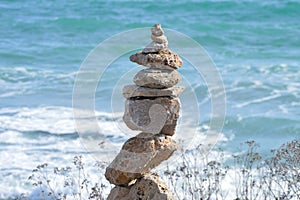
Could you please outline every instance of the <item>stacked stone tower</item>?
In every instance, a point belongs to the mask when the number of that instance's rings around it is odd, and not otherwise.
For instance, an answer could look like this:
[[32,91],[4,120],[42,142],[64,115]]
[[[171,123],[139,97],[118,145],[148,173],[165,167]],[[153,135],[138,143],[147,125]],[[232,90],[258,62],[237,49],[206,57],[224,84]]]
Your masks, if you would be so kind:
[[168,41],[160,24],[156,24],[151,28],[152,36],[151,34],[152,43],[146,46],[144,50],[130,56],[130,60],[143,66],[147,67],[136,74],[133,81],[136,85],[128,85],[123,88],[123,95],[126,99],[125,108],[123,119],[125,123],[130,129],[142,132],[135,137],[131,138],[125,142],[120,152],[107,168],[105,175],[108,181],[117,186],[111,190],[107,199],[110,200],[147,200],[151,199],[158,200],[171,200],[175,199],[173,195],[168,189],[166,185],[161,181],[157,175],[151,173],[151,169],[157,166],[163,161],[168,159],[178,147],[177,143],[170,137],[174,134],[179,116],[180,108],[179,94],[185,89],[175,85],[180,81],[181,77],[176,70],[182,65],[182,61],[179,56],[172,52],[168,48]]

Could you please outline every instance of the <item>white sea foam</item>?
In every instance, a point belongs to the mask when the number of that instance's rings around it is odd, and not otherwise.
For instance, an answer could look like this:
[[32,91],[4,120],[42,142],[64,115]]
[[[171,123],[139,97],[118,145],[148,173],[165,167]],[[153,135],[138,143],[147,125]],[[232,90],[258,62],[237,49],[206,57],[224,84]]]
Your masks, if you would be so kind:
[[23,131],[42,131],[51,133],[55,134],[74,133],[75,131],[72,118],[72,113],[70,108],[58,107],[50,107],[30,108],[24,107],[22,108],[5,108],[0,110],[0,128],[5,129]]
[[[0,109],[0,129],[16,130],[21,132],[36,131],[41,131],[50,133],[55,134],[67,134],[76,132],[74,124],[73,115],[73,108],[46,106],[48,107],[28,108],[30,107],[14,108],[4,108]],[[119,131],[113,123],[116,116],[118,116],[117,114],[113,115],[109,113],[101,112],[95,112],[95,117],[99,118],[98,122],[102,129],[104,134],[107,130],[107,132],[118,133]]]
[[[4,108],[0,109],[0,161],[1,165],[0,182],[0,198],[7,198],[16,193],[28,192],[32,190],[31,186],[27,181],[28,176],[31,174],[31,170],[40,164],[46,162],[54,166],[60,166],[71,165],[73,156],[85,154],[86,156],[89,153],[82,144],[81,138],[77,135],[74,124],[72,108],[47,106],[49,107],[27,108],[29,107],[13,108]],[[98,119],[98,123],[101,128],[102,134],[111,135],[117,138],[125,137],[114,124],[114,120],[117,115],[113,115],[109,113],[99,112],[94,113]],[[93,166],[96,161],[91,155],[88,158],[89,166]],[[123,141],[111,141],[116,142],[121,143]]]
[[251,104],[260,103],[271,100],[277,98],[281,96],[280,94],[275,94],[273,95],[272,95],[265,97],[257,99],[256,99],[249,101],[238,104],[233,107],[239,108],[250,105]]
[[288,109],[283,105],[279,105],[278,107],[282,112],[286,114],[289,113]]
[[26,92],[26,90],[24,89],[20,89],[18,90],[9,92],[5,92],[1,94],[0,93],[0,98],[12,97],[18,95],[27,93]]

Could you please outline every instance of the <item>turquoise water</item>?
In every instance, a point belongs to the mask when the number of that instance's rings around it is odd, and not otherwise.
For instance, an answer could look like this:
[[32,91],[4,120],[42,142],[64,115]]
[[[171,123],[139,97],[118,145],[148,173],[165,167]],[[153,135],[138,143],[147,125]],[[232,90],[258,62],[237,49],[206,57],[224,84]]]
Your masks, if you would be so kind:
[[[76,73],[84,59],[92,49],[102,41],[117,33],[135,28],[149,27],[156,23],[161,23],[163,27],[179,31],[193,38],[206,49],[216,64],[224,82],[227,100],[227,111],[223,133],[226,140],[221,145],[229,151],[236,151],[239,143],[253,138],[262,145],[262,151],[277,147],[282,143],[300,136],[300,29],[299,18],[300,2],[296,0],[262,2],[257,0],[245,1],[177,1],[173,2],[165,1],[154,2],[150,1],[114,1],[110,2],[82,1],[71,2],[59,1],[41,1],[33,0],[24,2],[7,0],[0,2],[0,148],[0,180],[7,180],[0,183],[0,197],[6,197],[17,192],[30,191],[30,186],[17,180],[26,180],[32,168],[43,162],[63,163],[77,154],[86,152],[80,146],[80,140],[74,128],[72,116],[72,91]],[[111,91],[120,74],[130,70],[131,63],[122,57],[115,65],[116,70],[109,70],[103,86],[97,92],[96,101],[108,106],[101,108],[96,105],[97,115],[107,137],[121,143],[125,140],[119,130],[111,127],[114,119],[109,113]],[[202,81],[197,79],[183,66],[180,72],[187,78],[198,95],[204,98],[208,95]],[[205,110],[209,103],[200,100],[200,109]],[[206,123],[205,113],[199,127]]]

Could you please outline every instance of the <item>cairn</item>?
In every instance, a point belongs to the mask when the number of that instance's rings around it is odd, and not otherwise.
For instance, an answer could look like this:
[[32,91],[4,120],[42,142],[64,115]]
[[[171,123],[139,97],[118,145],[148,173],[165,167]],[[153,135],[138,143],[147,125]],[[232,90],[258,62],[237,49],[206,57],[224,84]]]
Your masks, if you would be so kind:
[[156,24],[151,29],[152,34],[151,36],[152,42],[141,51],[130,56],[131,61],[147,67],[136,74],[133,81],[136,85],[128,85],[123,88],[123,95],[126,99],[125,108],[123,119],[125,123],[130,129],[142,131],[141,133],[125,142],[120,152],[107,168],[105,175],[108,181],[116,186],[111,191],[107,199],[110,200],[133,200],[137,199],[146,200],[174,200],[175,198],[166,185],[161,181],[157,175],[151,174],[151,170],[162,162],[166,160],[178,149],[178,145],[171,137],[175,132],[180,110],[180,102],[178,97],[185,87],[175,86],[181,79],[180,74],[175,70],[181,67],[182,61],[179,56],[172,52],[168,48],[168,41],[160,24]]

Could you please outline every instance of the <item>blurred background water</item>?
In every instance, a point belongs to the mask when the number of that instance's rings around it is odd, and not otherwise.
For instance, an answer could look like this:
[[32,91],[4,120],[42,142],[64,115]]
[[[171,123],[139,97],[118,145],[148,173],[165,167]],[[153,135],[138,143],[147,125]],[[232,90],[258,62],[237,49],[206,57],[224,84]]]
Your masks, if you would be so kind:
[[[148,27],[160,22],[164,27],[179,31],[191,37],[204,47],[214,61],[224,82],[227,100],[226,104],[227,110],[223,133],[224,139],[221,146],[228,151],[235,152],[241,142],[254,139],[262,146],[262,151],[266,151],[294,138],[299,138],[300,132],[300,31],[299,16],[300,4],[299,0],[273,1],[260,1],[256,0],[242,1],[235,0],[227,1],[218,0],[190,1],[105,1],[43,1],[32,0],[28,1],[4,0],[0,3],[0,150],[0,197],[5,198],[15,193],[30,191],[30,184],[25,182],[33,168],[38,164],[45,162],[52,162],[59,165],[69,160],[75,155],[87,153],[80,143],[80,139],[74,128],[72,113],[72,91],[76,74],[82,62],[91,50],[102,41],[117,33],[135,28]],[[134,64],[129,62],[128,57],[119,59],[107,73],[101,87],[97,92],[96,101],[106,105],[110,105],[112,91],[120,75],[130,70]],[[115,118],[111,115],[109,106],[99,107],[96,102],[97,116],[105,134],[116,142],[121,144],[124,140],[124,135],[113,125]],[[204,82],[194,78],[193,73],[183,66],[179,71],[190,83],[195,92],[204,98],[208,95]],[[208,102],[199,100],[201,109],[205,110]],[[198,125],[204,127],[205,119]]]

